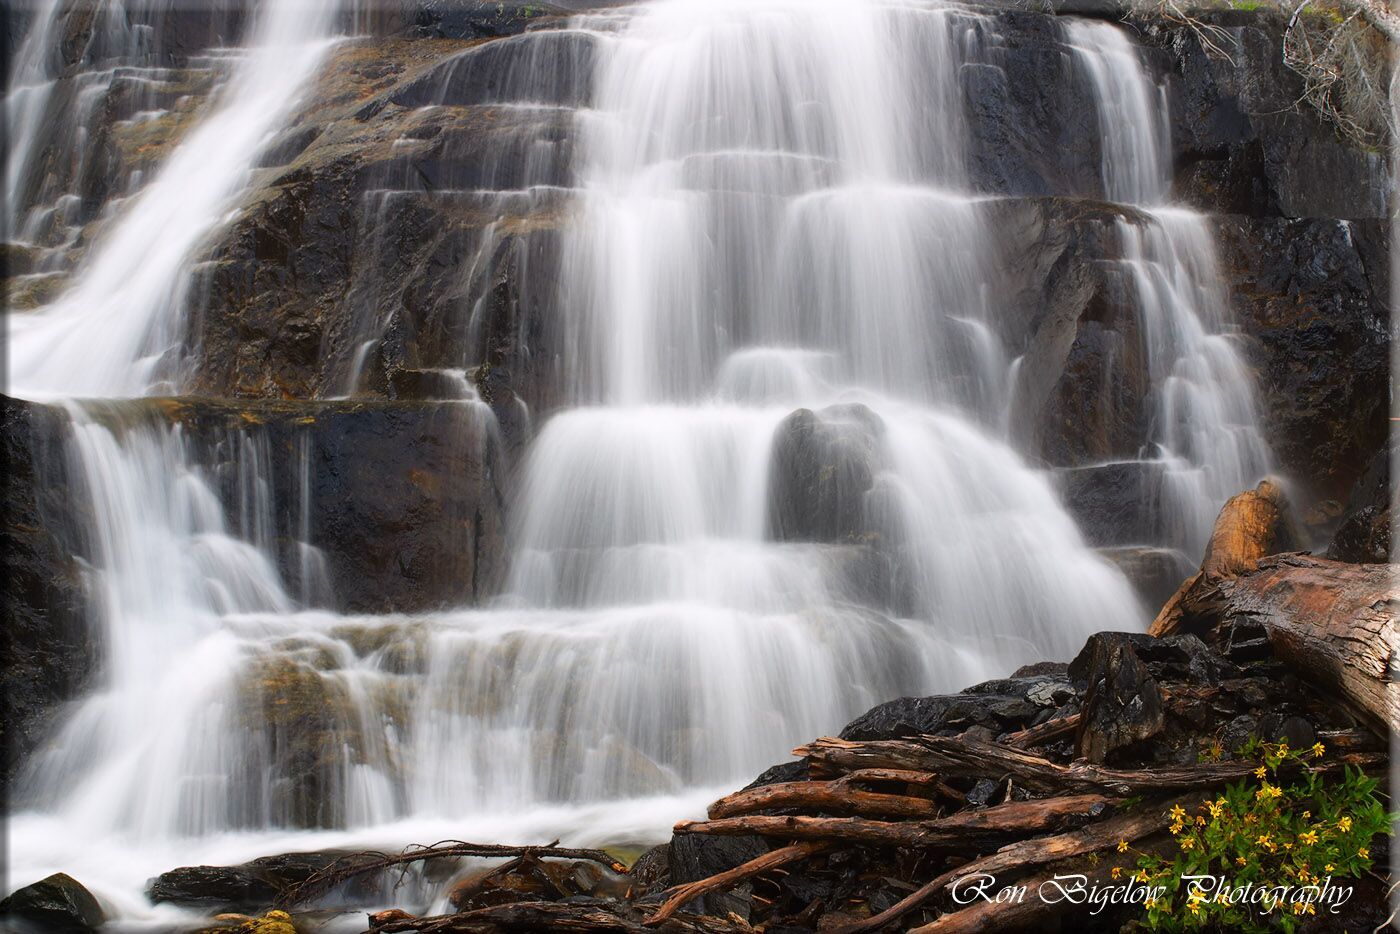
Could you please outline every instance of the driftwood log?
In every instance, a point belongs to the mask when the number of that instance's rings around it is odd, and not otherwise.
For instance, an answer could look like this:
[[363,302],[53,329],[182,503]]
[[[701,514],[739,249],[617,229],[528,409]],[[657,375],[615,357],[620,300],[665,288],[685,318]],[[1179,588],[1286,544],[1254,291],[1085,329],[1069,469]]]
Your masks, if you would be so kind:
[[1244,635],[1252,628],[1263,632],[1273,656],[1297,671],[1304,679],[1349,703],[1378,726],[1400,731],[1400,697],[1389,685],[1397,649],[1400,596],[1395,566],[1346,564],[1299,554],[1264,557],[1251,571],[1231,577],[1210,577],[1200,573],[1154,623],[1152,635],[1168,635],[1179,632],[1202,634],[1225,625]]

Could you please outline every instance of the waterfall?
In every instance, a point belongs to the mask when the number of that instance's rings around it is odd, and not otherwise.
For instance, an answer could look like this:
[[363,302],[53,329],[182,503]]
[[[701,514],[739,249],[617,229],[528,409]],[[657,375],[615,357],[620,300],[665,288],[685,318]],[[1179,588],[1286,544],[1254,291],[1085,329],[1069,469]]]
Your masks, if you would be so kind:
[[[902,695],[951,691],[1043,658],[1068,659],[1092,631],[1140,626],[1146,614],[1124,576],[1087,546],[1044,473],[1021,456],[1004,430],[1015,372],[995,298],[1000,259],[986,195],[971,180],[960,66],[978,61],[990,18],[939,3],[830,0],[658,0],[467,48],[435,89],[492,66],[497,42],[523,43],[564,65],[525,69],[491,85],[490,106],[564,110],[574,146],[566,179],[540,165],[496,165],[427,193],[389,176],[362,197],[358,276],[346,293],[352,333],[331,365],[333,393],[364,393],[368,358],[389,327],[371,282],[386,246],[374,234],[381,217],[420,196],[497,212],[504,203],[569,201],[558,275],[563,406],[544,415],[523,459],[510,507],[510,563],[499,593],[481,606],[376,615],[333,612],[308,527],[308,446],[287,467],[300,481],[278,484],[256,428],[227,437],[129,412],[120,398],[180,392],[178,353],[193,265],[247,192],[259,151],[292,115],[328,47],[334,3],[269,2],[248,49],[207,115],[103,231],[68,291],[46,307],[10,319],[12,382],[25,397],[70,399],[73,461],[92,499],[104,674],[26,773],[11,851],[23,879],[69,870],[132,916],[149,911],[138,893],[148,876],[175,866],[342,845],[389,847],[443,837],[624,842],[647,840],[815,735],[833,732],[870,705]],[[1172,541],[1194,542],[1203,515],[1265,466],[1245,373],[1232,349],[1206,226],[1182,209],[1162,207],[1168,171],[1162,100],[1119,30],[1075,23],[1069,35],[1100,100],[1108,196],[1150,209],[1154,223],[1118,230],[1147,329],[1159,415],[1154,437],[1188,519]],[[467,443],[483,446],[496,425],[458,369],[450,371]],[[296,516],[294,561],[279,551],[276,516]],[[79,828],[91,851],[69,852]]]
[[255,156],[287,117],[324,54],[336,11],[336,0],[270,4],[256,27],[251,49],[208,116],[184,140],[155,178],[104,234],[66,292],[43,309],[9,317],[9,377],[12,390],[26,396],[55,395],[100,397],[141,395],[173,375],[170,356],[177,343],[193,253],[228,215],[236,196],[244,190]]
[[1094,89],[1101,137],[1103,189],[1111,200],[1134,205],[1149,214],[1148,224],[1119,221],[1117,233],[1142,322],[1155,404],[1152,439],[1165,466],[1161,501],[1164,539],[1193,559],[1204,549],[1217,512],[1228,497],[1253,485],[1269,471],[1271,454],[1261,432],[1255,407],[1253,380],[1236,346],[1229,298],[1216,262],[1213,232],[1205,215],[1168,203],[1171,163],[1170,136],[1164,90],[1153,84],[1123,30],[1107,23],[1069,22],[1065,32],[1079,64]]

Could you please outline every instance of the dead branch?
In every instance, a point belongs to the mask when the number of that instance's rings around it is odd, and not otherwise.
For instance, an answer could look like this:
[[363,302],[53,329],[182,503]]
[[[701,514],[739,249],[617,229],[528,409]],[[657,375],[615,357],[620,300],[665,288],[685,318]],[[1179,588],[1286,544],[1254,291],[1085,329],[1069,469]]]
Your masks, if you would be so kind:
[[824,842],[806,842],[788,846],[771,851],[730,870],[671,889],[672,893],[658,910],[645,921],[647,925],[657,925],[669,919],[687,903],[710,892],[726,889],[762,873],[812,856],[830,849],[832,844]]
[[967,810],[936,820],[890,822],[874,821],[861,818],[831,818],[796,816],[745,816],[706,821],[679,822],[674,832],[726,835],[758,835],[805,840],[830,841],[889,846],[917,846],[924,849],[954,852],[973,852],[1001,844],[1017,837],[1059,830],[1071,823],[1098,818],[1110,808],[1111,800],[1098,794],[1087,794],[1028,801],[1010,802],[988,808]]
[[278,907],[285,908],[297,905],[355,877],[398,867],[406,868],[412,863],[434,859],[525,857],[587,860],[599,863],[618,873],[626,873],[626,867],[601,850],[557,847],[557,841],[544,846],[516,846],[468,843],[460,841],[445,841],[429,846],[413,846],[396,855],[370,851],[347,854],[309,876],[305,880],[282,893],[277,900]]

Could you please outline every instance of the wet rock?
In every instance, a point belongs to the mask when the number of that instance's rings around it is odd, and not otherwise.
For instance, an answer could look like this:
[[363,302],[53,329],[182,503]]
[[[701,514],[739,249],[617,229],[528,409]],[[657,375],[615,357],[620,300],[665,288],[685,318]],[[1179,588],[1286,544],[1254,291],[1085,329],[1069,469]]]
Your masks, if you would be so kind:
[[775,433],[769,483],[769,527],[774,538],[783,541],[809,541],[832,542],[860,539],[873,534],[866,506],[866,495],[872,488],[882,460],[884,424],[879,417],[864,405],[831,406],[816,413],[802,408],[786,418]]
[[195,866],[173,869],[151,880],[147,886],[147,895],[154,903],[169,903],[212,913],[235,912],[254,915],[272,905],[280,894],[329,865],[345,854],[329,851],[317,853],[288,854],[259,858],[248,863],[231,866]]
[[1141,223],[1146,219],[1130,208],[1061,198],[1008,199],[988,207],[988,222],[1002,247],[1007,276],[997,284],[1003,340],[1019,358],[1011,415],[1012,432],[1031,453],[1050,465],[1075,467],[1138,459],[1147,439],[1150,406],[1146,346],[1128,283],[1102,260],[1119,255],[1116,227],[1120,222]]
[[1391,547],[1391,474],[1390,467],[1393,451],[1393,445],[1378,451],[1348,497],[1340,522],[1327,551],[1327,558],[1356,563],[1384,563],[1390,561]]
[[[769,851],[769,847],[760,837],[750,836],[721,837],[704,834],[677,834],[671,839],[669,859],[671,886],[700,880],[736,867]],[[749,918],[752,884],[747,882],[723,892],[712,893],[696,900],[692,910],[722,918],[733,914],[743,919]]]
[[57,873],[18,889],[0,902],[0,918],[13,925],[17,931],[52,932],[59,934],[94,931],[105,922],[105,915],[100,905],[88,890],[67,874]]
[[68,430],[66,417],[60,410],[0,396],[0,446],[4,446],[3,525],[0,534],[6,577],[6,621],[0,681],[4,702],[3,732],[5,755],[0,776],[4,785],[46,736],[62,703],[77,696],[95,674],[97,654],[93,648],[96,635],[88,625],[90,606],[84,565],[78,556],[89,553],[81,531],[86,525],[87,493],[81,478],[70,475],[64,444]]
[[1076,521],[1089,544],[1103,546],[1141,545],[1161,539],[1160,502],[1165,465],[1161,462],[1132,460],[1061,470],[1055,474],[1066,508]]
[[[487,411],[468,403],[356,402],[234,404],[184,399],[153,404],[158,414],[188,427],[206,446],[198,453],[221,480],[223,499],[236,526],[240,492],[238,473],[227,467],[240,436],[261,446],[270,463],[276,516],[283,526],[277,530],[281,565],[287,580],[297,581],[303,556],[298,541],[306,532],[323,557],[332,602],[336,609],[360,612],[412,611],[474,603],[488,590],[503,553],[503,492],[499,486],[503,468]],[[303,503],[306,508],[306,529],[300,527]]]
[[949,731],[965,735],[970,729],[979,731],[972,737],[992,741],[1001,733],[1026,728],[1045,708],[1057,708],[1075,700],[1079,693],[1067,678],[1057,673],[1057,669],[1047,674],[996,680],[971,687],[960,694],[902,698],[878,705],[848,724],[840,733],[841,738],[851,740],[876,740]]
[[1174,594],[1182,581],[1193,573],[1194,568],[1190,560],[1180,550],[1142,546],[1121,546],[1099,549],[1099,553],[1115,564],[1133,586],[1145,605],[1154,613]]
[[1380,156],[1344,142],[1313,109],[1294,106],[1302,97],[1301,77],[1283,65],[1279,52],[1286,23],[1276,9],[1267,6],[1251,11],[1202,11],[1203,20],[1224,31],[1221,40],[1232,48],[1229,62],[1205,50],[1199,34],[1186,27],[1154,25],[1146,35],[1170,53],[1172,77],[1169,87],[1179,170],[1176,194],[1206,211],[1297,217],[1376,218],[1385,216],[1386,184]]
[[1389,358],[1392,325],[1389,316],[1389,235],[1385,224],[1370,221],[1288,220],[1269,218],[1221,218],[1217,224],[1222,268],[1235,287],[1237,314],[1249,341],[1243,347],[1256,368],[1261,417],[1281,473],[1295,480],[1292,494],[1300,516],[1305,517],[1320,504],[1345,502],[1354,486],[1388,438]]
[[1103,763],[1115,751],[1153,737],[1166,726],[1161,693],[1156,681],[1137,656],[1132,642],[1113,632],[1093,635],[1070,669],[1088,683],[1084,696],[1082,719],[1076,737],[1076,748],[1079,755],[1095,763]]

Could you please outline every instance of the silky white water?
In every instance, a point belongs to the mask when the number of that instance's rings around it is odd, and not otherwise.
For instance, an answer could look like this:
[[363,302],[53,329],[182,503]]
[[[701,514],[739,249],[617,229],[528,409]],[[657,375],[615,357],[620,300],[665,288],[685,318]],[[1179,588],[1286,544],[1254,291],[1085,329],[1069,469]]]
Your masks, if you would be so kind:
[[[312,541],[294,587],[273,560],[272,515],[309,506],[271,500],[270,466],[255,431],[211,439],[117,406],[73,404],[72,458],[93,499],[93,564],[102,618],[102,677],[26,773],[10,828],[14,884],[64,869],[128,917],[154,917],[138,892],[148,877],[172,867],[339,845],[390,847],[445,838],[598,844],[649,841],[811,737],[831,733],[875,703],[903,695],[955,690],[1037,659],[1070,657],[1091,631],[1141,626],[1145,613],[1121,574],[1087,547],[1044,474],[1029,467],[1002,435],[1013,375],[990,286],[1001,272],[985,199],[971,189],[958,65],[980,55],[978,16],[938,4],[838,0],[666,0],[577,18],[566,30],[595,44],[590,103],[571,114],[576,146],[557,304],[568,310],[565,408],[544,418],[524,458],[511,508],[511,568],[491,605],[423,615],[348,616],[324,610]],[[45,309],[10,318],[14,390],[35,398],[127,397],[178,390],[178,346],[192,262],[237,206],[257,154],[303,95],[326,47],[333,6],[276,2],[265,8],[254,44],[208,115],[102,235],[70,290]],[[1248,384],[1230,352],[1206,228],[1163,208],[1153,228],[1120,231],[1151,339],[1162,454],[1200,485],[1186,501],[1213,515],[1231,479],[1253,473]],[[808,407],[829,436],[869,447],[870,486],[848,490],[861,535],[778,535],[773,515],[791,491],[774,463],[788,418]],[[1104,150],[1107,188],[1118,199],[1156,204],[1164,188],[1161,102],[1122,35],[1082,38],[1088,78],[1098,83],[1105,137],[1121,122],[1142,143]],[[461,429],[468,444],[485,445],[491,410],[463,391]],[[214,451],[236,451],[236,493],[219,484]],[[381,337],[382,315],[359,308],[364,349]],[[395,197],[379,190],[365,196],[366,225]],[[362,362],[347,360],[339,391],[357,392]]]
[[1228,497],[1253,485],[1269,471],[1270,453],[1258,424],[1252,379],[1236,346],[1229,297],[1217,265],[1210,221],[1200,213],[1170,204],[1170,137],[1164,89],[1151,82],[1124,30],[1105,23],[1071,22],[1065,30],[1078,61],[1095,91],[1101,137],[1103,187],[1110,200],[1132,204],[1149,213],[1150,224],[1117,223],[1123,263],[1131,280],[1147,348],[1155,406],[1152,439],[1165,466],[1162,494],[1163,539],[1192,557],[1202,552],[1219,508]]

